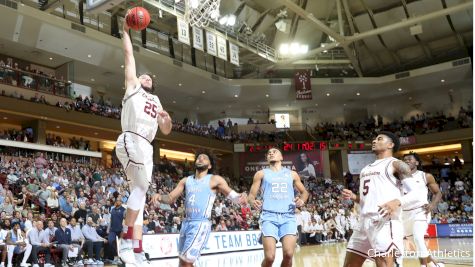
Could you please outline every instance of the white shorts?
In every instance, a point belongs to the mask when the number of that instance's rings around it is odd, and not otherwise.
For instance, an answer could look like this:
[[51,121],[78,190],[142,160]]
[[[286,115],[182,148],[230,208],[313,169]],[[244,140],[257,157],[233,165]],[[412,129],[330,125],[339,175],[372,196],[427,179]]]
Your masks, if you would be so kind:
[[[425,222],[427,225],[425,232],[431,219],[431,215],[430,213],[426,214],[424,208],[420,207],[418,208],[417,208],[405,211],[402,212],[402,217],[404,229],[404,237],[406,237],[410,236],[414,234],[414,222],[417,221]],[[426,232],[422,233],[425,235]]]
[[366,218],[361,220],[363,222],[359,230],[355,229],[347,245],[347,251],[368,258],[385,256],[389,254],[394,250],[393,256],[396,257],[402,253],[403,245],[403,229],[401,221],[397,220],[382,221],[376,221],[372,218]]
[[141,136],[131,132],[124,132],[118,137],[116,145],[116,154],[124,169],[129,183],[130,191],[137,186],[147,188],[151,182],[153,167],[153,147],[148,140]]

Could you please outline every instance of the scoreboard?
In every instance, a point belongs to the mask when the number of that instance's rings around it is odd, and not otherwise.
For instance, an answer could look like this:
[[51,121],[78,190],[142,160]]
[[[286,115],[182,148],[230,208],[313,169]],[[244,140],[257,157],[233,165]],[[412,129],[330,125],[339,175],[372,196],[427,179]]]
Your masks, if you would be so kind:
[[329,150],[371,150],[371,143],[366,143],[362,141],[338,142],[309,141],[305,142],[290,142],[275,144],[245,144],[245,151],[253,153],[258,152],[264,152],[268,150],[273,147],[279,147],[283,152],[292,151],[306,151]]

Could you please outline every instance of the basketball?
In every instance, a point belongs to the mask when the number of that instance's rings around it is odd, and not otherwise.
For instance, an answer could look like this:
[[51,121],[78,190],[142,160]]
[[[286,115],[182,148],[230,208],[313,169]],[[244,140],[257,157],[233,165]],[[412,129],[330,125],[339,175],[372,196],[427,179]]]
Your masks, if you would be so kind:
[[125,19],[128,26],[132,29],[136,31],[140,31],[143,30],[149,25],[150,21],[150,15],[148,11],[145,8],[141,7],[134,7],[128,11]]

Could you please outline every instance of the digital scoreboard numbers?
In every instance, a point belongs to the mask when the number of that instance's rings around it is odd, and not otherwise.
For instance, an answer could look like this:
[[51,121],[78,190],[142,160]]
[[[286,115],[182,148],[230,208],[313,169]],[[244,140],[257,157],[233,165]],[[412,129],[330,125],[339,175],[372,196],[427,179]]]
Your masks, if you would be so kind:
[[367,150],[371,148],[371,144],[358,141],[356,142],[325,142],[314,141],[310,142],[297,142],[293,143],[273,144],[246,144],[246,151],[251,153],[260,152],[264,152],[273,147],[279,147],[283,152],[290,151],[307,151],[330,150]]

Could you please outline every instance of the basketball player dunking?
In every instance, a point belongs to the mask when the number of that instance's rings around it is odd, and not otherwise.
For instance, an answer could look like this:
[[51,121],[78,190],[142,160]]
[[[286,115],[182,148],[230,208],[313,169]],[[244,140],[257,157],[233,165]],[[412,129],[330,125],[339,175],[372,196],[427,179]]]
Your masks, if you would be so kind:
[[245,205],[247,198],[246,194],[240,194],[231,189],[224,178],[218,175],[213,175],[214,161],[213,157],[207,152],[197,152],[195,159],[195,175],[181,179],[175,189],[167,195],[155,194],[152,198],[153,204],[162,203],[173,204],[185,191],[185,218],[182,223],[178,247],[179,261],[179,267],[191,267],[199,257],[202,250],[206,244],[211,231],[211,224],[210,219],[214,201],[216,196],[216,192],[220,192],[234,203],[238,204]]
[[[375,260],[377,267],[388,267],[394,265],[394,256],[402,254],[403,244],[403,228],[401,218],[401,206],[411,205],[417,201],[417,191],[415,185],[415,181],[412,177],[410,167],[405,163],[393,157],[393,153],[399,149],[399,138],[392,133],[383,131],[372,141],[372,150],[377,155],[377,160],[363,168],[360,174],[360,180],[359,197],[346,188],[343,192],[343,196],[360,203],[360,229],[355,229],[348,243],[344,267],[361,267],[367,258],[371,258]],[[408,194],[403,196],[401,192],[401,184],[408,188]]]
[[[288,267],[292,266],[292,260],[296,245],[297,239],[297,225],[295,212],[295,208],[303,206],[308,198],[308,193],[301,181],[297,173],[282,166],[283,156],[281,151],[276,148],[270,148],[266,155],[266,159],[271,167],[258,171],[254,176],[253,181],[248,198],[249,203],[257,210],[262,210],[260,217],[260,225],[263,238],[262,239],[264,250],[264,259],[262,263],[262,267],[272,267],[275,257],[276,243],[281,240],[283,252],[283,260],[281,264],[282,267]],[[260,188],[263,202],[255,199]],[[300,192],[301,197],[294,197],[294,187]]]
[[[420,193],[418,196],[418,201],[411,205],[403,206],[402,217],[404,229],[404,237],[415,244],[417,254],[422,267],[426,267],[429,262],[433,262],[437,264],[430,255],[425,243],[424,238],[426,232],[431,218],[431,211],[435,208],[442,197],[439,187],[434,177],[430,173],[426,173],[420,170],[422,162],[416,153],[405,154],[403,159],[410,167],[412,175],[416,181]],[[430,205],[428,202],[428,189],[431,191],[433,196]],[[403,187],[403,192],[406,193],[407,189]]]
[[122,239],[118,243],[118,253],[124,263],[141,265],[144,260],[144,255],[141,241],[142,237],[143,211],[147,191],[151,180],[153,165],[153,148],[151,144],[159,127],[162,133],[166,135],[170,133],[172,128],[171,118],[168,113],[164,111],[158,97],[152,94],[153,90],[153,81],[151,75],[143,74],[136,78],[136,68],[132,45],[128,31],[129,27],[124,22],[123,31],[123,46],[125,57],[125,93],[122,103],[121,123],[122,133],[118,138],[116,146],[116,154],[122,165],[129,183],[130,197],[129,195]]

